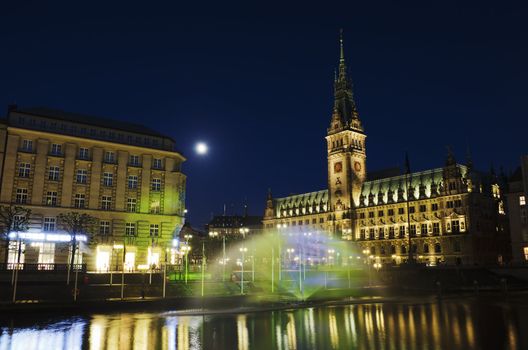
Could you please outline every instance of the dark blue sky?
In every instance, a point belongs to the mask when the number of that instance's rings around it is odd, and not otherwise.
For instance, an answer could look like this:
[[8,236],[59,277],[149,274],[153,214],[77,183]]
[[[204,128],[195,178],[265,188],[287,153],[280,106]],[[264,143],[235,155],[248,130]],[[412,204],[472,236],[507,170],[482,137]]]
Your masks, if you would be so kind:
[[[356,100],[367,134],[367,166],[372,170],[401,165],[408,149],[413,170],[442,166],[448,145],[452,145],[458,160],[463,161],[469,144],[477,168],[488,170],[491,163],[513,170],[521,154],[528,153],[527,139],[528,53],[528,10],[521,2],[483,1],[449,1],[419,2],[383,1],[295,3],[205,2],[183,6],[177,2],[81,2],[5,1],[0,4],[0,107],[15,102],[22,106],[44,106],[144,123],[172,136],[188,160],[184,168],[188,177],[187,198],[191,224],[202,227],[213,212],[220,214],[224,203],[239,213],[246,197],[251,212],[261,215],[268,186],[276,196],[322,189],[326,186],[326,149],[324,137],[331,116],[333,71],[338,61],[338,28],[344,28],[347,61],[354,84]],[[207,141],[211,151],[206,157],[197,157],[192,150],[197,140]]]

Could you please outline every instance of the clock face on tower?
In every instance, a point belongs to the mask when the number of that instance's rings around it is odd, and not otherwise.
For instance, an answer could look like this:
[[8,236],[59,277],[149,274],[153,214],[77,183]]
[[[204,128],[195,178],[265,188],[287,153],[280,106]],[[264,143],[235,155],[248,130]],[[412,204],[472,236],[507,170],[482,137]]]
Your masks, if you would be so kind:
[[340,173],[342,170],[342,163],[340,162],[338,162],[334,164],[334,172],[336,173]]
[[354,163],[354,170],[358,172],[361,171],[362,167],[360,162],[356,161]]

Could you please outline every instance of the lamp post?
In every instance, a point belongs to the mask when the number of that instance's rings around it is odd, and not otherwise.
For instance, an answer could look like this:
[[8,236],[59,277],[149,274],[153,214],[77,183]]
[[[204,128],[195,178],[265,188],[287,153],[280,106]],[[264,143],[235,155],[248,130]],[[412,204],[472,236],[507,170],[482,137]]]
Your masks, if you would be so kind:
[[335,252],[335,250],[333,249],[329,249],[328,252],[329,256],[328,257],[328,263],[331,265],[333,265],[333,259],[334,259],[333,255]]
[[189,244],[189,240],[192,239],[192,235],[190,234],[186,234],[184,235],[185,241],[185,284],[189,283],[188,282],[188,255],[191,249],[191,247]]
[[243,296],[244,292],[244,267],[245,253],[247,252],[247,248],[243,247],[239,248],[239,249],[242,254],[241,269],[241,293]]
[[188,280],[188,255],[191,248],[189,245],[185,244],[186,245],[182,245],[181,249],[183,253],[185,256],[185,277],[184,275],[185,280],[185,284],[187,284]]

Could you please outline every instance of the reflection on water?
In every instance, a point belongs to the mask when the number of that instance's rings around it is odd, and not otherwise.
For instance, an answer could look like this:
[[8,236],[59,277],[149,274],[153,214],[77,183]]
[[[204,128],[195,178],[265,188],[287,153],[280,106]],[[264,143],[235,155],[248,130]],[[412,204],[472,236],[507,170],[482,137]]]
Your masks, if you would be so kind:
[[528,305],[485,302],[451,302],[420,304],[372,304],[314,308],[233,315],[181,316],[171,312],[158,314],[151,313],[99,314],[88,317],[65,318],[54,322],[42,322],[28,326],[18,325],[16,319],[9,325],[0,325],[0,350],[21,349],[26,350],[39,349],[196,349],[339,349],[528,349],[527,335],[520,331],[528,329]]

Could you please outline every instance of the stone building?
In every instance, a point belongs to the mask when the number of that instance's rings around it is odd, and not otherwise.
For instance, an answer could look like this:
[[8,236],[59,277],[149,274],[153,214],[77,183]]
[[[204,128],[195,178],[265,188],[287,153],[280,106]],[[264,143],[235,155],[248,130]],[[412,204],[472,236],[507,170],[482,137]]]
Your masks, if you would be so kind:
[[263,223],[266,229],[281,230],[289,232],[318,232],[349,241],[352,247],[381,263],[400,263],[411,258],[434,266],[439,263],[456,264],[496,263],[503,261],[507,252],[507,235],[500,183],[495,176],[475,171],[470,162],[466,165],[458,164],[450,151],[444,166],[419,172],[368,174],[366,167],[366,135],[353,97],[352,84],[347,74],[342,38],[340,48],[339,70],[334,83],[334,104],[327,135],[328,185],[324,190],[279,198],[268,196]]
[[528,188],[528,155],[521,156],[521,165],[510,178],[508,184],[508,190],[506,194],[507,204],[507,214],[509,219],[512,253],[512,262],[515,264],[528,264],[528,212],[527,208]]
[[124,254],[124,268],[129,271],[160,264],[171,251],[173,237],[184,223],[185,192],[186,176],[180,171],[185,158],[175,150],[172,139],[144,126],[44,108],[19,108],[11,106],[0,131],[2,150],[0,205],[19,205],[32,209],[28,232],[10,233],[9,251],[0,251],[1,261],[16,262],[18,240],[22,246],[21,263],[34,264],[40,268],[56,268],[55,264],[65,264],[71,256],[70,239],[58,220],[58,214],[70,212],[86,213],[97,218],[97,225],[87,237],[79,237],[81,254],[77,258],[78,263],[86,263],[89,270],[105,271],[109,269],[121,269]]

